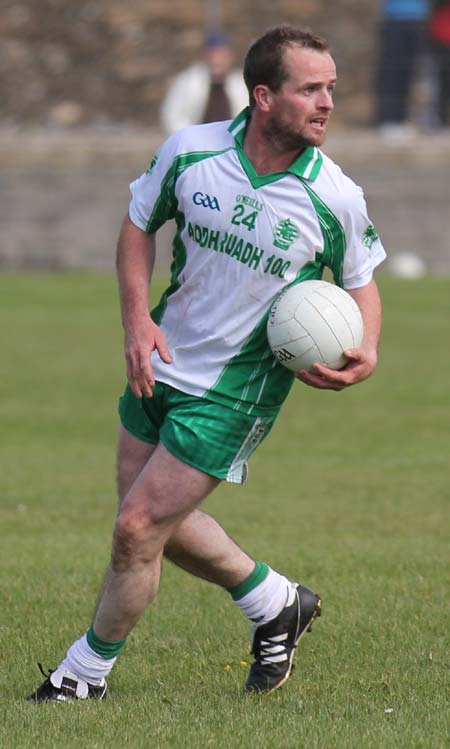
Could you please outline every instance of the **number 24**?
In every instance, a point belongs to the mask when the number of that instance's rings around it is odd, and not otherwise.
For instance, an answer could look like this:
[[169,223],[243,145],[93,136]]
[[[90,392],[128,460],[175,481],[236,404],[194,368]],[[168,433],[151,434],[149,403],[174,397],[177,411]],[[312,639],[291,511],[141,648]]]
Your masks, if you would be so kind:
[[234,207],[233,212],[232,223],[236,225],[242,225],[246,226],[249,231],[254,229],[256,220],[258,213],[257,211],[254,211],[245,215],[245,208],[243,204],[238,204]]

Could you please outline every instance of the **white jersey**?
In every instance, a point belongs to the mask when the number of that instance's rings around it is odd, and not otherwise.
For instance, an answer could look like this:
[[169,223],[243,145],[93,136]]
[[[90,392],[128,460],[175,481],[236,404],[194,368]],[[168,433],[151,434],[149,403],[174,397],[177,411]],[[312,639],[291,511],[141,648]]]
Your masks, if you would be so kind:
[[276,413],[292,385],[294,375],[279,364],[269,349],[266,334],[267,315],[273,302],[286,285],[309,279],[320,279],[325,267],[329,267],[337,284],[349,290],[362,286],[371,281],[373,270],[385,257],[384,249],[368,217],[362,192],[333,161],[315,147],[308,147],[286,171],[259,176],[243,151],[243,142],[248,110],[244,110],[235,120],[188,127],[169,138],[160,148],[146,173],[130,185],[132,196],[129,211],[131,221],[146,232],[156,232],[166,220],[175,218],[177,231],[174,241],[170,285],[151,315],[165,333],[173,362],[165,365],[155,351],[151,359],[156,378],[186,393],[211,399],[238,410],[257,415]]

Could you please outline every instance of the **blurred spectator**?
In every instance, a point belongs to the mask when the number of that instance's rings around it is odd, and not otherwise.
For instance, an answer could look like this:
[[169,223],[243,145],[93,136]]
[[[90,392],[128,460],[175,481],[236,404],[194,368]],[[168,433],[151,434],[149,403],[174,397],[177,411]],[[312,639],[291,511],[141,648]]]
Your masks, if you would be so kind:
[[429,0],[383,0],[379,32],[378,65],[376,83],[377,105],[376,119],[382,136],[405,138],[414,132],[410,117],[410,96],[413,82],[418,72],[418,64],[426,49],[428,22],[430,10]]
[[434,0],[430,20],[430,32],[436,77],[436,113],[437,125],[440,127],[446,127],[450,125],[450,0]]
[[172,82],[161,106],[161,122],[165,131],[170,134],[185,126],[234,118],[248,103],[248,93],[243,80],[242,73],[233,69],[233,52],[228,38],[221,30],[208,33],[205,41],[204,60],[195,64],[178,74]]

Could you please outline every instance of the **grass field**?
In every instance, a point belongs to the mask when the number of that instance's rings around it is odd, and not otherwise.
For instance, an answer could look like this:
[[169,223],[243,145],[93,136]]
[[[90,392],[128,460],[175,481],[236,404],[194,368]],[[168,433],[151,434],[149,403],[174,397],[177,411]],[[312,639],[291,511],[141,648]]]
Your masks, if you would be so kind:
[[205,506],[253,556],[321,591],[324,614],[300,646],[294,675],[284,689],[268,697],[244,696],[242,689],[247,670],[249,627],[227,594],[165,565],[160,596],[133,633],[110,679],[110,696],[106,703],[32,706],[22,699],[41,679],[35,662],[54,668],[66,647],[88,627],[97,591],[109,554],[110,535],[115,509],[114,462],[117,399],[123,384],[122,345],[114,278],[103,274],[4,274],[0,277],[2,466],[1,474],[0,615],[0,748],[21,747],[237,747],[241,749],[307,747],[333,748],[450,747],[449,552],[450,450],[449,349],[450,279],[380,280],[386,315],[380,365],[372,380],[341,394],[312,391],[297,383],[273,433],[251,460],[249,482],[243,487],[221,486]]

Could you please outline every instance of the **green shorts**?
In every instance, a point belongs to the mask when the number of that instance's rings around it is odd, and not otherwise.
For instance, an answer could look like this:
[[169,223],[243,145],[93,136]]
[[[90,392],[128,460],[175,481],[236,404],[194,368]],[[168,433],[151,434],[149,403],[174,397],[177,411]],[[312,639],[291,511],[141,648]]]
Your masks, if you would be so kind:
[[268,434],[277,416],[250,416],[203,398],[185,394],[164,383],[156,382],[152,398],[137,399],[128,385],[119,402],[119,414],[123,425],[127,431],[144,442],[155,444],[161,441],[168,451],[184,462],[212,476],[235,483],[244,483],[247,476],[247,461],[256,448]]

